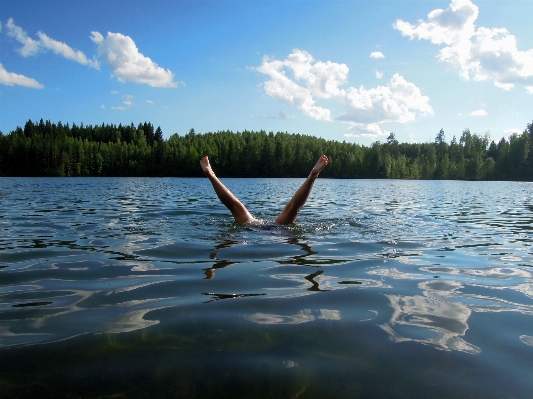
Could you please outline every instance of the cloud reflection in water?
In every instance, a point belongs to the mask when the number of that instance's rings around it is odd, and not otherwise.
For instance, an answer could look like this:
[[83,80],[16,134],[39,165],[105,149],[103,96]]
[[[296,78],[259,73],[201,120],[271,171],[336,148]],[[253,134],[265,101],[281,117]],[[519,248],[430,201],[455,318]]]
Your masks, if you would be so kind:
[[299,324],[314,321],[318,319],[329,320],[341,320],[341,314],[339,310],[320,309],[318,315],[316,315],[309,309],[304,309],[293,315],[286,315],[262,313],[256,313],[243,316],[248,320],[260,324]]
[[[482,290],[514,290],[532,299],[533,290],[530,283],[522,281],[531,279],[532,273],[522,269],[511,267],[462,268],[440,267],[421,267],[420,271],[440,274],[437,277],[460,277],[461,281],[449,280],[430,280],[416,283],[423,295],[398,295],[384,294],[389,300],[393,313],[389,321],[379,326],[388,333],[394,342],[410,341],[432,346],[438,349],[459,351],[478,355],[482,349],[465,341],[464,337],[469,327],[467,323],[473,312],[518,312],[524,314],[533,314],[533,304],[527,304],[510,301],[496,296],[469,292],[473,289]],[[380,268],[367,273],[396,279],[419,280],[423,275],[407,273],[400,273],[395,268],[387,269]],[[533,344],[533,340],[524,335],[519,338],[527,345]],[[523,282],[513,285],[508,284],[510,280],[518,280]],[[484,276],[484,284],[480,284],[476,276]]]

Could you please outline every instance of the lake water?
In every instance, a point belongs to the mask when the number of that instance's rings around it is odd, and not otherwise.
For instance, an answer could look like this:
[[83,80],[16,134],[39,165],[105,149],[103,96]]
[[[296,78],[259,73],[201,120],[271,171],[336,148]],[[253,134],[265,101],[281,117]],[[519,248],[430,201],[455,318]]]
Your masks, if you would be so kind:
[[[533,185],[529,183],[318,179],[310,198],[294,226],[239,226],[217,199],[207,179],[71,178],[2,178],[0,182],[0,397],[161,398],[265,398],[383,397],[482,398],[530,398],[533,385]],[[257,218],[273,220],[303,180],[299,179],[222,179]]]

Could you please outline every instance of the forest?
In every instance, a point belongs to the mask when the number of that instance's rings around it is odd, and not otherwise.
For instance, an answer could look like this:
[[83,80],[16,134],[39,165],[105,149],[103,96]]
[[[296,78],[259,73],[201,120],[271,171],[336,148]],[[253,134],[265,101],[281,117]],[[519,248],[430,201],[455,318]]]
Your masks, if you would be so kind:
[[319,155],[325,153],[330,159],[330,164],[320,176],[332,178],[456,179],[461,180],[502,180],[533,181],[533,122],[521,133],[494,142],[487,134],[481,135],[464,130],[458,139],[454,135],[450,142],[446,142],[445,131],[437,132],[433,143],[399,143],[392,132],[384,143],[378,141],[368,146],[284,132],[246,131],[239,132],[223,131],[199,134],[192,129],[185,135],[174,134],[165,140],[161,129],[148,122],[123,126],[110,124],[94,125],[52,123],[42,119],[38,122],[27,121],[23,128],[19,127],[5,135],[0,131],[0,176],[93,176],[188,177],[203,176],[198,160],[204,155],[209,155],[212,167],[219,177],[306,177]]

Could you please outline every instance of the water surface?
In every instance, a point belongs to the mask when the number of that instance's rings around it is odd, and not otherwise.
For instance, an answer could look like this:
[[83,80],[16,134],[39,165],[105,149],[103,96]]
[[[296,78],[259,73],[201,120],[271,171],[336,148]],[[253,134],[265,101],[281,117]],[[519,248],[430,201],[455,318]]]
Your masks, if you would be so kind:
[[[207,179],[73,178],[0,179],[0,397],[192,397],[422,397],[523,398],[531,395],[533,368],[533,196],[531,183],[318,179],[310,198],[294,226],[237,225],[216,198]],[[273,221],[303,179],[222,179],[256,217]]]

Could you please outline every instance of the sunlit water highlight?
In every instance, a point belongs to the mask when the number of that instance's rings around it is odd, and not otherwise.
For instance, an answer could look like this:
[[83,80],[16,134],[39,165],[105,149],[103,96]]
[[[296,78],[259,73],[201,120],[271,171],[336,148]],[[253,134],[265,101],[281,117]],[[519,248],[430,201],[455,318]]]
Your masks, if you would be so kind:
[[[228,211],[217,200],[207,179],[61,179],[5,179],[0,179],[0,397],[127,397],[425,397],[526,398],[533,388],[533,187],[532,183],[362,180],[318,180],[295,225],[235,225]],[[303,180],[295,179],[222,179],[255,216],[264,220],[273,220]]]

